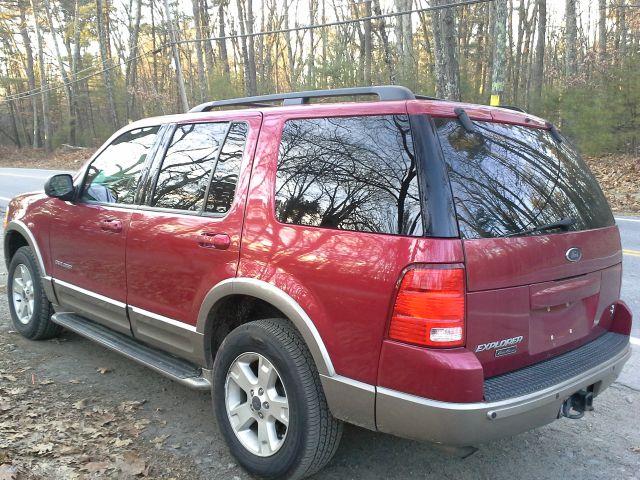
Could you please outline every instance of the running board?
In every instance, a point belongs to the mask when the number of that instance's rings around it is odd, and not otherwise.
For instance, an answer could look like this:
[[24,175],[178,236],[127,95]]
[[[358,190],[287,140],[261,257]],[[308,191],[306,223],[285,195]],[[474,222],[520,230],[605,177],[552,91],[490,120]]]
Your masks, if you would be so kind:
[[132,338],[86,319],[74,313],[60,312],[52,315],[52,321],[77,334],[93,341],[107,348],[115,351],[137,362],[142,364],[171,379],[196,390],[209,390],[211,385],[208,379],[204,377],[201,369],[186,361],[172,356],[162,351],[143,344]]

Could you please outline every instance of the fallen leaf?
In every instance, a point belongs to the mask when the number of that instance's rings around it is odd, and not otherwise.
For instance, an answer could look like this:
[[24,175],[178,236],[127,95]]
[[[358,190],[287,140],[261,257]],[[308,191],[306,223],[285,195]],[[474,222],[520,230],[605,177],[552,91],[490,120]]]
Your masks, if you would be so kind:
[[157,444],[161,444],[165,442],[170,436],[169,434],[165,434],[167,435],[162,435],[158,436],[151,440],[151,443]]
[[73,384],[77,384],[81,383],[80,380],[76,379],[73,379],[69,380],[69,383]]
[[148,469],[144,460],[134,453],[128,452],[123,455],[123,457],[118,457],[116,460],[116,464],[121,471],[126,474],[133,475],[142,475],[146,476],[148,473]]
[[89,401],[86,397],[85,399],[82,399],[72,404],[73,408],[78,409],[82,409],[86,407],[88,405]]
[[82,466],[79,470],[85,470],[90,473],[103,472],[108,469],[115,468],[115,467],[111,462],[103,461],[99,461],[95,462],[90,462]]
[[117,438],[112,441],[114,447],[122,447],[130,445],[133,443],[131,439],[119,439]]
[[9,464],[2,464],[0,467],[0,480],[16,480],[17,478],[18,469],[17,466]]
[[82,452],[81,448],[77,446],[64,446],[59,449],[59,453],[62,455],[70,455],[77,454]]
[[33,452],[39,455],[44,455],[51,452],[52,451],[54,446],[53,443],[40,443],[42,444],[37,444],[30,449]]
[[640,453],[640,447],[632,447],[630,450],[635,453]]
[[103,375],[108,373],[112,372],[112,370],[111,368],[101,367],[99,368],[97,368],[96,371]]

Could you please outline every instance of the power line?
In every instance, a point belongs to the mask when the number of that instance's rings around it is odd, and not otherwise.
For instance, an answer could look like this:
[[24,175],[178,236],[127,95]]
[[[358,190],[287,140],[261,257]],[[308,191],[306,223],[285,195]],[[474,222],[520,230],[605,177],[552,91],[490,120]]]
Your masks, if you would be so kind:
[[[211,37],[199,39],[181,40],[174,43],[169,42],[158,47],[154,50],[139,54],[127,60],[116,63],[101,70],[67,82],[60,83],[43,88],[17,93],[3,98],[1,102],[6,103],[13,101],[32,97],[77,83],[102,74],[106,72],[120,67],[151,54],[157,54],[174,45],[188,44],[209,41],[208,42],[257,37],[294,32],[302,30],[311,30],[357,23],[420,13],[494,2],[496,0],[465,0],[449,4],[418,8],[399,12],[395,12],[345,20],[338,20],[321,24],[309,25],[259,32]],[[89,69],[94,67],[88,67],[80,71]]]

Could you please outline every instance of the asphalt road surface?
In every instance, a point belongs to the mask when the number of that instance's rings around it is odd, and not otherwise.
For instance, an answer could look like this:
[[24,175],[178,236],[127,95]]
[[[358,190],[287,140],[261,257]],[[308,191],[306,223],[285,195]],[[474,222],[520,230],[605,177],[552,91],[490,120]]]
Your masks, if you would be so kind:
[[[635,344],[631,359],[616,382],[594,402],[595,412],[588,412],[582,420],[563,419],[521,435],[482,445],[477,453],[465,459],[446,454],[432,446],[347,426],[339,450],[331,463],[313,479],[450,479],[469,480],[556,479],[571,480],[594,479],[619,479],[640,480],[640,347]],[[173,478],[190,480],[211,479],[250,480],[229,454],[212,414],[209,394],[189,390],[115,353],[100,347],[70,332],[64,332],[60,339],[42,342],[29,342],[13,332],[6,300],[6,272],[0,249],[0,367],[16,377],[16,382],[28,389],[36,378],[47,378],[46,388],[60,415],[77,408],[78,402],[111,403],[116,406],[121,402],[135,400],[145,402],[134,414],[149,426],[135,440],[136,448],[146,448],[153,478],[164,478],[159,473],[161,466],[171,465]],[[625,251],[625,263],[623,297],[639,315],[640,295],[638,284],[640,261],[640,218],[618,218]],[[18,169],[0,169],[0,210],[4,209],[9,198],[20,192],[40,189],[50,172]],[[47,475],[37,478],[76,478],[66,471],[49,465]],[[33,458],[33,470],[47,461],[56,462],[50,456]],[[41,436],[52,434],[43,423]],[[634,328],[635,337],[640,337],[637,319]],[[54,449],[61,448],[54,438]],[[4,419],[0,411],[0,425]]]

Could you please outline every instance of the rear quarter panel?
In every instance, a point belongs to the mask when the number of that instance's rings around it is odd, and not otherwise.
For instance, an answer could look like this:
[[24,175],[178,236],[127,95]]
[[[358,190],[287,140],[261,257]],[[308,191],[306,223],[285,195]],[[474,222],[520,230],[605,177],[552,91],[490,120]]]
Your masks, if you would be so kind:
[[334,105],[321,109],[305,107],[283,111],[276,109],[264,113],[264,119],[250,184],[238,276],[255,278],[274,284],[297,301],[313,321],[326,345],[337,373],[370,384],[376,383],[379,356],[391,306],[400,274],[407,265],[416,262],[461,262],[463,258],[460,240],[415,238],[282,224],[276,220],[274,196],[279,144],[283,125],[287,119],[360,114],[397,114],[406,113],[404,102],[385,102],[384,107],[377,105]]

